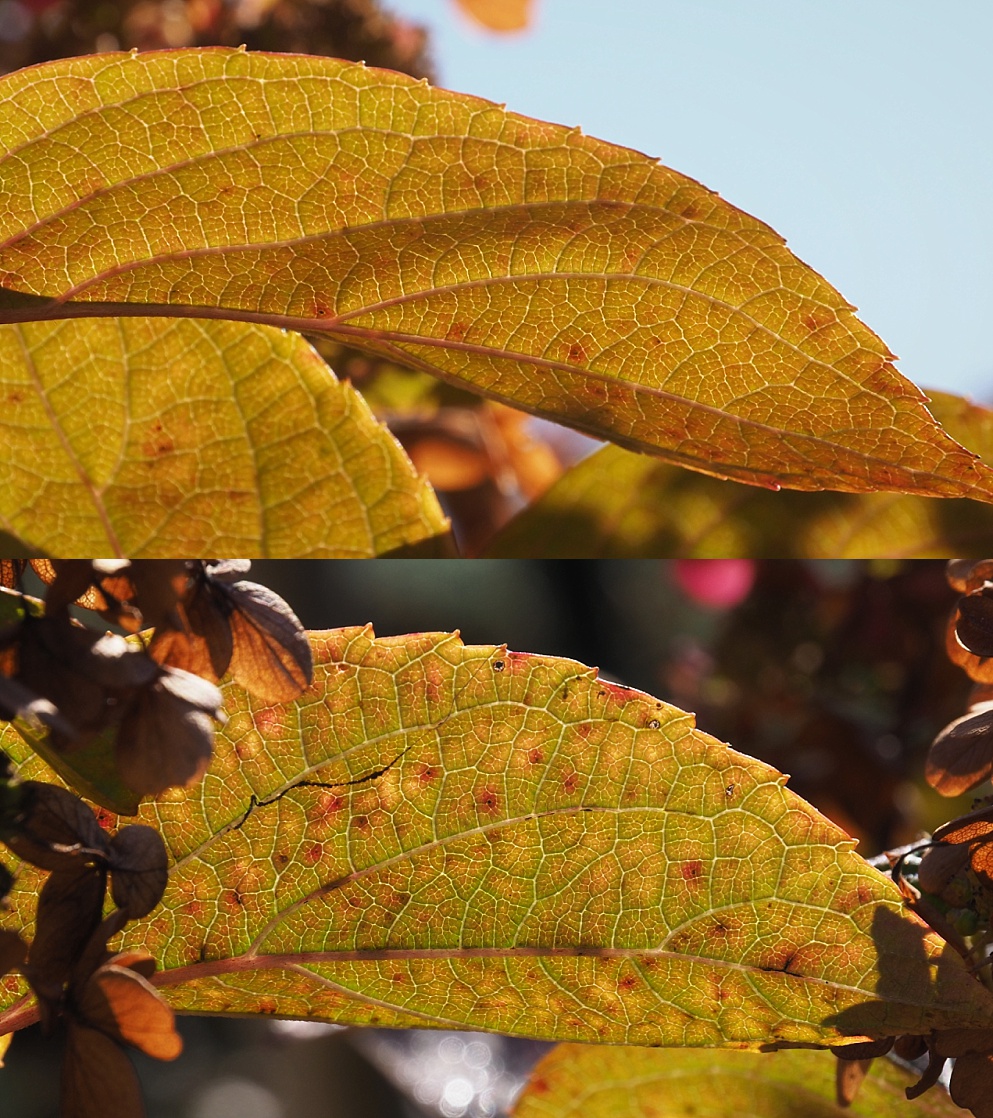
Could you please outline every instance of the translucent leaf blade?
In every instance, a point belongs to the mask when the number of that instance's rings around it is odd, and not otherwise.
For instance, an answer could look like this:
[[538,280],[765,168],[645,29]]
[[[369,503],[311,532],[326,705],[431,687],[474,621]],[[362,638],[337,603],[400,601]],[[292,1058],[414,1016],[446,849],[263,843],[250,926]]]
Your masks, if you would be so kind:
[[225,553],[255,556],[367,557],[443,533],[448,526],[429,484],[418,476],[400,446],[349,385],[340,383],[304,339],[269,327],[225,322],[150,319],[85,320],[0,326],[0,519],[0,526],[30,548],[66,557],[108,554],[144,557]]
[[680,1118],[737,1118],[746,1114],[762,1118],[909,1118],[961,1118],[962,1112],[939,1086],[912,1102],[903,1093],[919,1077],[885,1059],[875,1060],[852,1105],[843,1109],[835,1103],[835,1060],[827,1053],[795,1050],[764,1054],[723,1051],[671,1051],[562,1044],[539,1062],[513,1112],[514,1118]]
[[[609,684],[576,662],[463,645],[455,636],[431,634],[376,640],[367,628],[314,634],[315,689],[296,703],[264,708],[229,686],[225,735],[204,783],[142,807],[141,820],[161,827],[174,864],[162,909],[127,932],[125,945],[146,950],[161,962],[157,978],[174,1008],[194,1012],[304,1016],[357,1024],[476,1027],[529,1036],[615,1043],[749,1047],[775,1042],[831,1043],[844,1036],[888,1035],[992,1020],[993,998],[936,936],[903,911],[895,886],[856,855],[844,833],[784,787],[781,774],[694,729],[691,717],[644,694]],[[33,878],[26,867],[12,896],[15,917],[30,901]],[[9,986],[0,1028],[17,1013],[18,988]],[[2,746],[20,759],[24,747],[5,739]]]
[[758,485],[990,497],[992,474],[935,426],[915,386],[895,372],[887,349],[832,287],[790,253],[776,233],[697,183],[635,152],[586,137],[578,131],[515,116],[488,102],[431,88],[398,74],[320,58],[266,55],[218,50],[96,56],[47,64],[2,79],[0,91],[0,318],[144,313],[239,317],[320,332],[674,463]]
[[[524,510],[499,533],[487,550],[493,558],[722,557],[786,558],[941,558],[984,553],[993,548],[993,509],[965,497],[944,501],[902,494],[772,493],[686,473],[649,457],[607,446],[572,468],[544,496]],[[930,391],[930,409],[947,431],[987,461],[993,461],[993,412],[954,395]]]

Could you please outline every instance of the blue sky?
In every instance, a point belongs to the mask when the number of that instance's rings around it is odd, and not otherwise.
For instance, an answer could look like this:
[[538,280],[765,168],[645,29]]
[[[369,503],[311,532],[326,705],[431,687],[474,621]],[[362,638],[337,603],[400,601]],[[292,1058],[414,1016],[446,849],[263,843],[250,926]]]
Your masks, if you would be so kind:
[[917,382],[993,402],[993,71],[993,3],[970,0],[945,5],[906,0],[536,0],[537,25],[524,35],[498,37],[477,31],[456,13],[452,0],[386,0],[388,8],[431,27],[440,85],[504,102],[514,111],[582,128],[588,134],[638,149],[699,180],[779,230],[795,252],[836,286],[900,358],[900,371]]

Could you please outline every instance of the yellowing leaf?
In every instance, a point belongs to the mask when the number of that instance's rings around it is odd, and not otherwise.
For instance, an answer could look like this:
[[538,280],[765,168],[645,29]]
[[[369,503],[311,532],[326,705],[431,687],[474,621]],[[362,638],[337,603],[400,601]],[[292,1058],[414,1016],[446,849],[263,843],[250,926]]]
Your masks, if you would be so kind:
[[[124,945],[146,950],[161,963],[156,979],[176,1010],[240,1014],[276,1013],[358,1024],[483,1028],[536,1037],[637,1044],[757,1046],[769,1042],[829,1043],[840,1038],[993,1023],[993,997],[968,973],[960,956],[903,909],[896,887],[857,855],[848,836],[785,787],[781,774],[694,729],[692,717],[647,695],[608,683],[574,661],[462,645],[456,636],[427,634],[376,640],[367,627],[313,634],[315,687],[296,702],[264,707],[233,686],[226,688],[227,725],[204,782],[143,806],[140,820],[161,827],[173,864],[162,908],[128,928]],[[25,865],[16,883],[6,924],[29,919],[38,878]],[[0,1031],[26,1014],[16,981],[0,999]],[[0,746],[25,759],[23,745],[7,734]]]
[[456,0],[459,9],[473,20],[490,30],[500,32],[511,32],[523,30],[529,25],[532,17],[531,10],[532,0]]
[[269,327],[223,322],[140,319],[87,320],[0,326],[0,525],[30,548],[65,557],[90,555],[151,556],[226,554],[244,555],[366,557],[445,532],[447,524],[429,484],[418,477],[400,446],[349,385],[337,382],[321,358],[300,338]]
[[325,58],[255,54],[219,49],[90,56],[37,66],[0,79],[0,320],[148,313],[249,319],[320,333],[680,465],[759,485],[991,497],[993,473],[936,427],[915,387],[895,372],[887,349],[832,287],[790,253],[777,233],[695,182],[640,154],[392,73]]
[[[965,554],[984,554],[993,548],[993,508],[968,499],[938,500],[891,493],[864,494],[768,492],[686,473],[648,457],[610,446],[600,450],[568,471],[547,493],[508,524],[487,549],[491,557],[593,558],[610,557],[665,557],[944,558]],[[993,412],[954,395],[932,391],[930,409],[950,434],[989,461],[993,461]]]
[[682,1051],[561,1044],[539,1062],[513,1112],[513,1118],[710,1118],[861,1118],[961,1118],[962,1112],[939,1087],[910,1103],[903,1092],[919,1078],[885,1059],[875,1060],[851,1107],[841,1108],[835,1101],[835,1059],[827,1053],[796,1050],[764,1054],[724,1051]]

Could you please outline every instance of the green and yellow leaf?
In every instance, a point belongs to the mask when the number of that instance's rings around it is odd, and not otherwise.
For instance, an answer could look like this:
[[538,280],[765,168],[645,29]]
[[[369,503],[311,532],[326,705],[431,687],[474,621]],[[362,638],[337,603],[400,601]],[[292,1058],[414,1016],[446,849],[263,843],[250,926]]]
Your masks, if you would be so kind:
[[[966,554],[986,554],[993,546],[993,508],[966,498],[940,500],[895,493],[866,494],[771,492],[691,474],[646,456],[608,445],[571,469],[540,499],[520,513],[499,534],[487,550],[490,557],[595,558],[643,557],[866,558],[944,558]],[[993,412],[954,395],[931,391],[930,410],[949,433],[989,462],[993,462]]]
[[271,327],[216,321],[133,318],[80,320],[0,326],[0,527],[32,550],[62,556],[113,555],[135,557],[223,554],[284,557],[368,557],[444,533],[448,526],[428,481],[418,477],[401,447],[349,385],[340,383],[304,339]]
[[780,235],[695,182],[640,154],[392,73],[318,57],[252,54],[220,49],[95,56],[48,63],[0,79],[0,321],[103,315],[179,315],[238,318],[316,332],[697,471],[765,486],[858,491],[884,490],[993,499],[993,472],[944,434],[926,410],[921,393],[894,370],[890,351],[831,286],[787,250]]
[[562,1044],[539,1062],[514,1110],[514,1118],[780,1118],[961,1118],[962,1112],[941,1088],[934,1088],[916,1100],[908,1101],[903,1092],[919,1078],[886,1059],[875,1060],[852,1105],[843,1109],[835,1101],[835,1061],[828,1053],[797,1050],[763,1054],[727,1051],[683,1051]]
[[[750,1047],[776,1042],[823,1043],[993,1021],[993,998],[946,945],[903,908],[895,886],[857,855],[847,835],[786,788],[783,775],[694,729],[692,716],[639,692],[608,683],[574,661],[462,645],[456,635],[428,634],[376,640],[368,627],[313,634],[315,686],[296,703],[264,707],[231,684],[225,690],[229,719],[204,782],[143,806],[139,819],[161,828],[173,863],[163,907],[128,930],[124,943],[150,951],[161,963],[157,980],[176,1010],[220,1014],[279,1014],[366,1025],[474,1028],[535,1037],[635,1044]],[[17,928],[31,921],[39,877],[23,866],[3,924]],[[23,987],[9,977],[0,994],[0,1033],[31,1018]],[[13,732],[0,743],[33,776],[44,772]]]

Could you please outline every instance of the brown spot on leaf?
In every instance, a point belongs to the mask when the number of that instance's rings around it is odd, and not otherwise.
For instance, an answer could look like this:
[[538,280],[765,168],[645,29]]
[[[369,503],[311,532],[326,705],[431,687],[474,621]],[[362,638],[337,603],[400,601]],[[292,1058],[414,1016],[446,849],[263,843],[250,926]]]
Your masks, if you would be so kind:
[[321,858],[324,851],[323,844],[319,843],[314,843],[303,852],[302,859],[306,864],[313,865],[317,863]]
[[637,977],[629,973],[621,978],[618,983],[619,988],[626,990],[630,990],[636,987],[639,983]]
[[563,780],[563,788],[566,793],[570,794],[574,792],[577,786],[579,778],[578,774],[574,771],[568,774]]
[[543,751],[537,748],[533,748],[528,754],[529,760],[532,764],[539,764],[544,760]]
[[174,441],[165,431],[161,421],[157,421],[150,426],[148,437],[142,444],[141,451],[145,458],[157,459],[174,451]]
[[244,906],[244,902],[241,893],[238,889],[229,889],[223,891],[221,897],[222,907],[229,912],[238,912]]
[[583,346],[578,343],[574,343],[569,347],[568,362],[575,364],[581,364],[585,363],[587,359],[587,355]]
[[680,870],[682,877],[686,880],[697,880],[703,875],[703,868],[702,864],[698,859],[681,864]]
[[307,810],[307,819],[311,822],[316,822],[340,811],[344,805],[344,800],[342,796],[329,791],[323,791],[312,806]]
[[438,771],[433,767],[429,765],[424,765],[419,775],[420,782],[429,783],[433,781],[437,775]]
[[485,786],[476,793],[476,801],[478,808],[482,811],[489,813],[494,813],[498,811],[500,804],[499,797],[495,789],[491,786]]
[[819,308],[809,312],[804,316],[803,323],[812,333],[817,331],[836,320],[834,313],[827,308]]
[[541,1095],[549,1092],[550,1088],[546,1080],[541,1076],[531,1080],[528,1086],[529,1093],[534,1094]]

